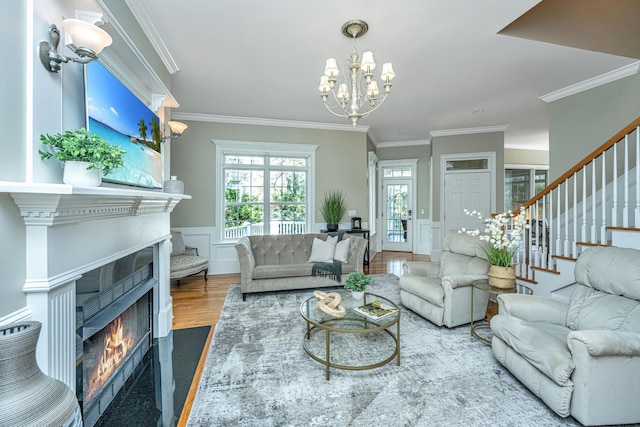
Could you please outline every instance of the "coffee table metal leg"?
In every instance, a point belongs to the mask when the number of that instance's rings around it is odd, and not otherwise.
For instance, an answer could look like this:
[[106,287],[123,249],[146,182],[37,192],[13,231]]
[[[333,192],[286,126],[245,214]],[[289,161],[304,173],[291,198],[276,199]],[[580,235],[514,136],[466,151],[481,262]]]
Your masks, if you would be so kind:
[[330,330],[326,329],[326,347],[325,351],[326,373],[326,380],[330,380]]
[[399,317],[396,323],[397,323],[396,343],[397,349],[397,366],[400,366],[400,319]]

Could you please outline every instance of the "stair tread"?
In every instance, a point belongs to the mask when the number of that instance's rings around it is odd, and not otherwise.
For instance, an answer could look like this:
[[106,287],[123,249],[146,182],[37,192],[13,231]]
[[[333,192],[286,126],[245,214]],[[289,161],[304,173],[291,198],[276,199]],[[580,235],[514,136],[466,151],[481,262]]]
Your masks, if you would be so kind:
[[552,255],[552,258],[558,259],[562,259],[572,261],[576,261],[577,259],[578,258],[564,256],[560,255]]
[[520,276],[516,276],[516,279],[519,280],[533,284],[537,284],[538,282],[532,279],[530,279]]
[[530,268],[534,270],[543,271],[554,274],[560,275],[561,273],[558,271],[554,269],[550,269],[542,267],[536,266],[530,266]]
[[591,246],[595,247],[598,246],[609,247],[614,246],[610,243],[612,242],[605,243],[607,244],[589,242],[583,241],[579,241],[575,243],[578,245],[585,246]]
[[629,231],[631,231],[640,232],[640,228],[627,227],[611,226],[607,226],[606,229],[609,230]]

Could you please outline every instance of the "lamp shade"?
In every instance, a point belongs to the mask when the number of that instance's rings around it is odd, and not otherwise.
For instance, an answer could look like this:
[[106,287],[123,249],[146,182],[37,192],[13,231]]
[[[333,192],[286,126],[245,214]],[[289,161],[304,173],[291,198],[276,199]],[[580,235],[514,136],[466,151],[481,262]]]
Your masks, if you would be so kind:
[[339,70],[337,66],[337,63],[335,58],[330,58],[326,60],[325,72],[324,70],[324,72],[326,76],[331,77],[337,76],[339,74]]
[[107,46],[111,45],[112,41],[111,37],[107,32],[96,26],[87,22],[77,19],[66,19],[61,22],[64,29],[71,38],[73,43],[77,49],[81,48],[90,50],[97,55]]
[[172,133],[181,134],[185,131],[188,126],[185,124],[181,122],[175,121],[169,121],[168,124],[170,128]]
[[328,81],[328,77],[326,75],[322,75],[321,78],[319,86],[319,90],[323,93],[328,93],[331,88],[331,87]]
[[381,77],[383,80],[387,82],[395,77],[395,74],[391,63],[384,63],[383,66]]
[[375,98],[376,94],[377,96],[379,92],[379,89],[376,81],[371,81],[368,85],[367,90],[367,94],[368,94],[370,98]]
[[376,68],[376,64],[374,60],[373,53],[374,52],[368,51],[367,51],[363,53],[363,56],[361,64],[361,70],[367,73],[372,71]]

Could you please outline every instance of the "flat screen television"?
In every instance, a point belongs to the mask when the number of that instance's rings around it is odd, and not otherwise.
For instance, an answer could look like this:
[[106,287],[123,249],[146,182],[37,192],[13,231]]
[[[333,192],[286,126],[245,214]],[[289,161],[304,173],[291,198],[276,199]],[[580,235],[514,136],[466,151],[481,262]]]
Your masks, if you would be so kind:
[[98,61],[93,61],[86,64],[85,73],[87,128],[93,133],[105,139],[111,144],[118,145],[127,152],[124,156],[124,167],[113,170],[102,178],[106,181],[148,188],[162,188],[163,177],[162,158],[160,150],[162,135],[160,120],[156,114],[152,111]]

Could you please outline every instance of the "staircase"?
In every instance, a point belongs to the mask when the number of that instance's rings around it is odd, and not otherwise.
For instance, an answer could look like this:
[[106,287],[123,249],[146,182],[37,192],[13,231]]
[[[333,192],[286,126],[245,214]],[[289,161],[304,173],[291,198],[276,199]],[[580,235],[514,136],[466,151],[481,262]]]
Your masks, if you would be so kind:
[[574,281],[574,264],[583,249],[590,246],[603,245],[626,247],[640,249],[640,167],[640,117],[599,147],[523,205],[527,212],[526,217],[530,227],[526,230],[520,250],[516,255],[516,282],[533,289],[534,294],[566,300],[571,295]]

